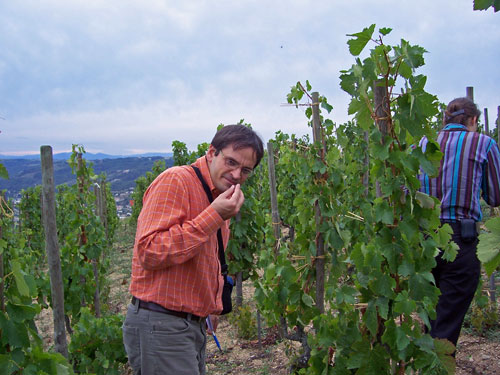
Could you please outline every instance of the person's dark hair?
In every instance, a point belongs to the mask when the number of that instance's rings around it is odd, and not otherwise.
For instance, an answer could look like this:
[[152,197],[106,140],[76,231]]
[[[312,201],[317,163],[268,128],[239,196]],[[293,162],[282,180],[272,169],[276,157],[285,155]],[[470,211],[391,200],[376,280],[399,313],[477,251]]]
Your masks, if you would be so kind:
[[481,113],[478,109],[475,103],[470,99],[466,97],[461,97],[453,100],[449,103],[445,112],[443,122],[444,125],[452,123],[467,125],[467,121],[471,118],[475,117],[479,118]]
[[250,128],[244,125],[238,124],[234,125],[226,125],[217,132],[211,142],[211,144],[216,150],[216,156],[218,152],[226,147],[231,145],[234,150],[250,147],[254,150],[256,157],[256,161],[255,168],[260,162],[264,153],[263,143],[260,137]]

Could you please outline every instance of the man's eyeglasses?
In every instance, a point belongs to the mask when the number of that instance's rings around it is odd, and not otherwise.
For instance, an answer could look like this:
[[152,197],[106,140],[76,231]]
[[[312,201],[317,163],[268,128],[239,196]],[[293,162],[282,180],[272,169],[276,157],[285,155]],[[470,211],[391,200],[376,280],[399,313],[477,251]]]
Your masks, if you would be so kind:
[[240,163],[233,159],[233,158],[225,156],[222,151],[223,150],[219,150],[220,153],[225,163],[225,166],[231,170],[241,169],[241,173],[244,177],[248,177],[253,173],[253,169],[246,167],[242,167]]

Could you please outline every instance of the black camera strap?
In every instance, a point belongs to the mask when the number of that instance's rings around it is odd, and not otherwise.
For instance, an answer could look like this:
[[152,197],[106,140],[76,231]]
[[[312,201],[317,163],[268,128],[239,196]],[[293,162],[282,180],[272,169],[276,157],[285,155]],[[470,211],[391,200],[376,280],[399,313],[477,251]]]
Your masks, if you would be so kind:
[[[225,278],[228,272],[228,267],[226,262],[223,243],[222,232],[220,227],[217,232],[218,244],[218,248],[219,258],[221,266],[221,273]],[[204,179],[198,167],[191,165],[195,172],[198,178],[201,182],[206,194],[209,201],[211,203],[213,202],[213,198],[212,194],[208,185]]]

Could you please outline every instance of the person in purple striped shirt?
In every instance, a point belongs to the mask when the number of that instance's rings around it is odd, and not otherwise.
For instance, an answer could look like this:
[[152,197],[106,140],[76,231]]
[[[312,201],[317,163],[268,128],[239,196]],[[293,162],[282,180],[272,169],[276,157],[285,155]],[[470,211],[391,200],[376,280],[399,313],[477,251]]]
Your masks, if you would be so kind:
[[[449,224],[453,230],[452,240],[460,247],[456,258],[452,263],[444,260],[438,254],[433,272],[437,287],[442,291],[436,309],[437,317],[431,323],[430,333],[432,337],[447,339],[456,346],[464,318],[473,298],[479,282],[480,272],[480,263],[476,254],[478,241],[477,224],[482,218],[480,203],[481,196],[490,206],[500,206],[500,153],[498,145],[491,137],[477,132],[477,121],[481,113],[473,101],[467,98],[456,98],[448,104],[443,121],[444,127],[438,134],[437,141],[443,154],[438,176],[432,179],[424,173],[419,174],[421,185],[420,191],[438,198],[441,202],[441,222]],[[424,152],[428,141],[425,137],[419,142]]]

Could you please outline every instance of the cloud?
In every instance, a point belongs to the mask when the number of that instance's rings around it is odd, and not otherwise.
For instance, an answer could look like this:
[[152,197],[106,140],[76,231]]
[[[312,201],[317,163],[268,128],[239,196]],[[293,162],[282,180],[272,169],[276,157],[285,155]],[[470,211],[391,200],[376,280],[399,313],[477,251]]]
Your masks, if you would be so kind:
[[497,87],[500,77],[498,68],[500,31],[498,16],[492,12],[472,12],[472,2],[422,0],[418,4],[393,0],[334,2],[326,0],[311,2],[296,0],[267,2],[250,0],[226,1],[94,0],[50,1],[5,2],[0,7],[0,45],[4,46],[0,63],[0,114],[7,121],[0,121],[0,151],[38,148],[41,141],[67,149],[75,142],[97,151],[121,154],[136,149],[168,150],[173,139],[183,140],[192,147],[211,138],[218,123],[233,123],[244,118],[268,139],[277,131],[305,133],[309,131],[303,111],[281,106],[291,85],[309,79],[314,89],[327,96],[334,109],[331,117],[339,123],[347,120],[348,95],[339,89],[339,71],[350,67],[355,59],[348,54],[346,34],[357,32],[373,23],[380,27],[393,27],[393,32],[385,39],[389,43],[398,43],[402,37],[429,50],[422,73],[428,75],[428,90],[445,102],[464,94],[466,86],[476,86],[476,101],[496,115],[496,106],[500,104]]

